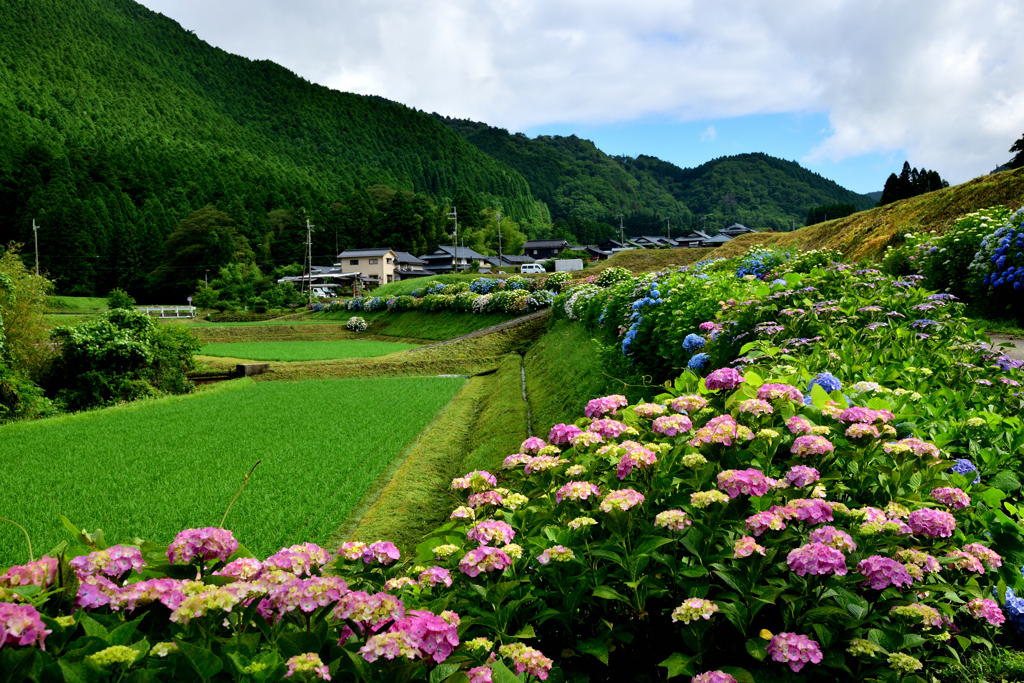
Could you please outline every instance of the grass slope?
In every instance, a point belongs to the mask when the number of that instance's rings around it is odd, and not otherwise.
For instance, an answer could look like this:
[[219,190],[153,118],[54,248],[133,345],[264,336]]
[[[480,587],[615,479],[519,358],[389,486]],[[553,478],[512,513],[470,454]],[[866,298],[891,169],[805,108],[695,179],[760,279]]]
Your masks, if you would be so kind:
[[[378,312],[357,314],[369,323],[367,333],[377,335],[439,341],[450,339],[519,317],[517,314],[505,314],[501,313],[483,314],[465,313],[445,311],[436,312],[418,311],[395,312],[379,311]],[[309,319],[323,322],[332,321],[346,321],[354,314],[350,312],[312,313]]]
[[199,351],[200,355],[270,361],[303,361],[375,357],[419,347],[414,344],[405,344],[393,342],[357,341],[292,341],[206,344]]
[[995,205],[1019,207],[1024,199],[1024,168],[980,177],[969,182],[854,214],[848,217],[818,224],[787,233],[760,233],[743,235],[715,249],[639,250],[620,252],[594,269],[595,273],[612,266],[626,267],[635,272],[653,271],[672,265],[686,265],[704,258],[738,256],[755,244],[807,250],[825,248],[839,249],[852,261],[880,260],[887,246],[902,243],[904,233],[935,231],[941,235],[957,219],[965,214]]
[[[158,400],[131,407],[101,410],[61,419],[16,424],[0,428],[0,489],[8,492],[3,513],[27,528],[40,555],[65,537],[57,515],[64,514],[83,529],[103,528],[110,542],[126,542],[137,536],[167,543],[182,528],[217,525],[245,475],[257,460],[262,461],[225,523],[247,547],[261,556],[277,550],[283,545],[304,540],[325,543],[401,451],[465,383],[462,378],[401,378],[243,384],[237,390],[203,392],[185,400]],[[24,538],[16,527],[3,524],[0,528],[0,565],[27,560]]]
[[381,477],[376,488],[364,502],[364,508],[352,516],[355,521],[340,529],[335,541],[354,539],[370,542],[380,539],[392,540],[407,557],[427,533],[445,520],[448,510],[458,503],[447,491],[451,479],[473,469],[497,470],[505,456],[515,452],[526,436],[526,408],[521,389],[521,357],[517,354],[509,354],[501,358],[496,373],[473,378],[411,449],[396,470]]

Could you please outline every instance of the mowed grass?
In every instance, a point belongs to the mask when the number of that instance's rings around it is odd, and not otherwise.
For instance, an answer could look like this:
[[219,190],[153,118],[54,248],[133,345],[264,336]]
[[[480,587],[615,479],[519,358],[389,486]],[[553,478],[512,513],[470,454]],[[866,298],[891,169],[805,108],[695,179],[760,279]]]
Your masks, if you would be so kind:
[[[307,541],[325,544],[376,480],[465,382],[460,378],[352,379],[253,383],[249,380],[184,399],[176,397],[48,420],[0,427],[0,515],[20,523],[30,533],[36,558],[68,537],[57,516],[63,513],[80,528],[104,530],[108,543],[128,542],[137,537],[168,544],[182,528],[217,526],[243,478],[257,460],[262,461],[231,511],[224,527],[232,529],[241,543],[262,557],[292,543]],[[0,524],[0,566],[28,560],[23,533],[10,524]]]
[[415,344],[373,341],[347,340],[345,341],[293,341],[213,343],[204,345],[199,351],[200,355],[269,361],[305,361],[376,357],[419,347]]
[[440,341],[454,338],[514,319],[521,315],[500,313],[479,314],[464,312],[442,311],[435,312],[423,311],[396,312],[378,311],[369,313],[335,312],[311,313],[309,319],[323,322],[338,321],[346,321],[354,315],[362,316],[369,325],[367,332],[375,335]]

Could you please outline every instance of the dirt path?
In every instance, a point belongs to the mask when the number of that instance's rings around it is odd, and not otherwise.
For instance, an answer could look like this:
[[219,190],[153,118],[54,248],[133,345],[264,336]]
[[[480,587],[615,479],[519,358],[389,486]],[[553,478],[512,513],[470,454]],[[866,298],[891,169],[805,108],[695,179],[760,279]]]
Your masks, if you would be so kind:
[[408,353],[417,353],[421,351],[456,342],[486,335],[496,332],[547,316],[551,315],[551,309],[549,308],[531,314],[495,325],[464,335],[432,344],[409,350]]
[[1004,343],[1010,343],[1014,345],[1014,349],[1003,348],[998,350],[1014,360],[1024,360],[1024,339],[1016,336],[994,335],[989,335],[995,348]]

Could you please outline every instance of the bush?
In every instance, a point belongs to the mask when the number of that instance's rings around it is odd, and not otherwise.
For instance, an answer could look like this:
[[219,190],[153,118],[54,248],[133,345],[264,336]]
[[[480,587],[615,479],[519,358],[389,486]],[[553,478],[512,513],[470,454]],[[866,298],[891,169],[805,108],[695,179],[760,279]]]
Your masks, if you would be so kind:
[[983,302],[988,310],[1024,321],[1024,208],[1016,212],[1000,227],[982,239],[977,252],[969,268],[972,276],[968,286],[976,302]]
[[610,287],[625,281],[632,280],[632,272],[625,268],[612,266],[602,271],[597,277],[595,284],[601,287]]
[[356,316],[351,316],[346,324],[346,328],[351,331],[358,332],[364,332],[367,328],[367,324],[364,318]]
[[194,367],[193,356],[201,345],[188,329],[175,326],[160,326],[143,313],[125,309],[113,309],[102,313],[96,319],[73,326],[56,327],[52,333],[53,340],[59,346],[60,354],[45,384],[55,392],[58,401],[71,410],[82,410],[163,393],[186,393],[194,387],[185,375]]
[[122,289],[116,288],[108,292],[107,301],[108,308],[113,309],[134,309],[136,305],[135,299]]

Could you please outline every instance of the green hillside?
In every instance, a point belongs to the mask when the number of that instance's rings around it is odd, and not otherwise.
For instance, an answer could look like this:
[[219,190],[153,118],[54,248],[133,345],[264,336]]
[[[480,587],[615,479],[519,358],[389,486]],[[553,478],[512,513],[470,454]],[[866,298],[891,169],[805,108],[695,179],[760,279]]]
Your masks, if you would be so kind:
[[689,170],[651,156],[627,157],[606,155],[591,142],[574,136],[540,136],[532,138],[481,123],[435,116],[478,148],[515,169],[527,179],[534,194],[548,205],[553,218],[588,220],[618,224],[615,214],[624,213],[627,231],[631,234],[658,234],[666,216],[676,228],[706,226],[710,233],[737,221],[758,229],[788,230],[802,224],[810,207],[850,202],[860,210],[873,208],[876,201],[851,191],[795,163],[758,153],[719,158]]
[[[417,194],[437,204],[466,191],[485,203],[499,204],[508,216],[527,222],[542,216],[523,177],[485,155],[429,116],[387,100],[338,92],[311,83],[268,61],[254,62],[210,46],[169,19],[128,0],[12,0],[0,6],[0,240],[32,243],[31,219],[39,221],[40,261],[64,293],[103,294],[112,286],[137,287],[161,259],[164,239],[188,213],[211,204],[229,213],[255,253],[264,252],[266,263],[300,261],[306,218],[315,223],[314,243],[324,258],[335,252],[335,234],[342,248],[351,232],[346,207],[371,203],[364,190],[378,184]],[[444,221],[417,214],[425,223],[420,241],[428,239]]]

